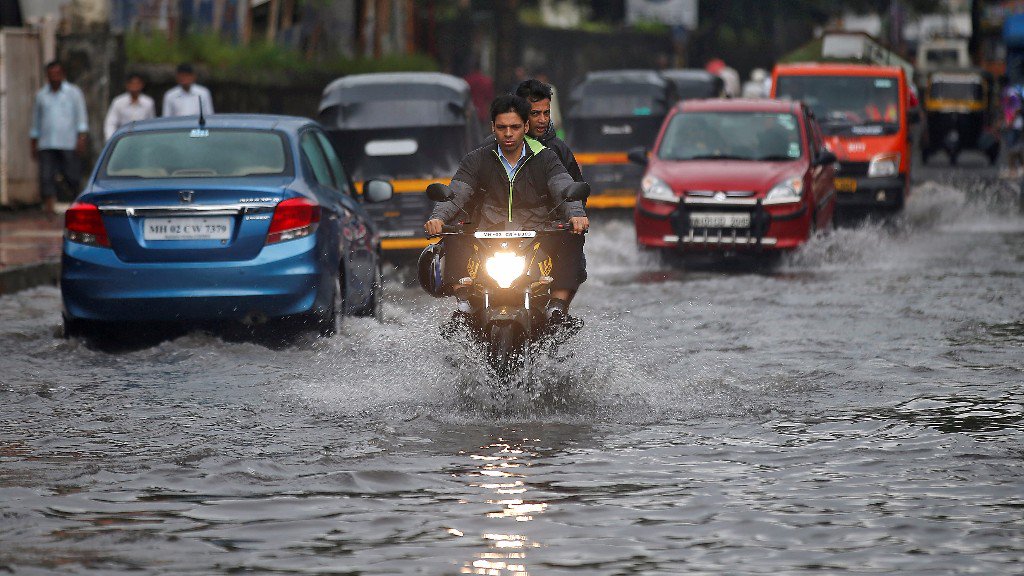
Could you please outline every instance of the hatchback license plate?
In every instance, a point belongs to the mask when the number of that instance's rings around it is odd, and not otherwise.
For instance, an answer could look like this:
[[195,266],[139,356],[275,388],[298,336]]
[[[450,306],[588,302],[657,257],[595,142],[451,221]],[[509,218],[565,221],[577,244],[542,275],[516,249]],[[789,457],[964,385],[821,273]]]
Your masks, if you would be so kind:
[[145,240],[170,240],[174,241],[195,240],[225,240],[230,238],[231,222],[231,217],[188,217],[184,218],[144,218],[144,232],[143,236]]
[[694,228],[746,228],[750,226],[750,214],[746,213],[690,213],[690,225]]

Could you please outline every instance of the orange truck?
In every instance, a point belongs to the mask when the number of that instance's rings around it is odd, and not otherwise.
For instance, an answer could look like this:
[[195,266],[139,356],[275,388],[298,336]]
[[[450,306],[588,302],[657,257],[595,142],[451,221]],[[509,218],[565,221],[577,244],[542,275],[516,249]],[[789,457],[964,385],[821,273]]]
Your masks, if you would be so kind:
[[910,193],[910,179],[912,155],[910,126],[912,94],[904,67],[830,62],[778,64],[773,72],[771,97],[800,100],[812,109],[820,124],[828,147],[836,156],[834,187],[838,195],[837,208],[899,211]]

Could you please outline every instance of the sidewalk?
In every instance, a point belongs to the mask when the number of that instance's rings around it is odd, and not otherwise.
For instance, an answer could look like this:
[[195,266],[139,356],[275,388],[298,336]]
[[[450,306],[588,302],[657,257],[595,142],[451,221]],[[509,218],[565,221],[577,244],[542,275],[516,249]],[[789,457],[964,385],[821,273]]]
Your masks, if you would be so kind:
[[0,211],[0,295],[8,294],[31,287],[47,284],[56,285],[59,279],[59,267],[63,226],[63,212],[67,206],[58,204],[59,215],[48,217],[37,209],[21,209],[10,211]]

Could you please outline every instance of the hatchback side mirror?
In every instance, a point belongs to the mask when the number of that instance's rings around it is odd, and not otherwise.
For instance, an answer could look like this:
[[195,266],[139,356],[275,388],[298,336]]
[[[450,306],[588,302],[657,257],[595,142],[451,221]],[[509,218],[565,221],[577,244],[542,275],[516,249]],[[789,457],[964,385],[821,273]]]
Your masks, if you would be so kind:
[[435,202],[442,202],[450,200],[454,197],[454,192],[448,185],[435,182],[436,183],[429,184],[426,189],[426,193],[429,199]]
[[369,202],[374,203],[383,202],[391,199],[393,195],[393,187],[390,182],[383,180],[368,180],[363,183],[363,193],[365,199]]
[[637,147],[628,151],[627,157],[630,162],[643,166],[648,165],[647,150],[645,147]]
[[819,165],[827,165],[834,164],[837,160],[837,156],[831,151],[827,149],[822,149],[818,155],[816,163]]

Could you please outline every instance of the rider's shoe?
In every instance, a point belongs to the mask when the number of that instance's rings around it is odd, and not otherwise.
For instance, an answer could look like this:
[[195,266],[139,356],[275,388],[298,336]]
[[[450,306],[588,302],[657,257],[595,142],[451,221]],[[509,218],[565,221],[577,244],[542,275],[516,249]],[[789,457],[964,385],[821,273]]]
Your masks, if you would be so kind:
[[583,325],[582,320],[567,313],[568,304],[561,299],[551,298],[545,310],[547,322],[547,329],[548,333],[561,339],[565,339],[574,335],[582,329]]

